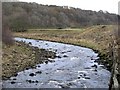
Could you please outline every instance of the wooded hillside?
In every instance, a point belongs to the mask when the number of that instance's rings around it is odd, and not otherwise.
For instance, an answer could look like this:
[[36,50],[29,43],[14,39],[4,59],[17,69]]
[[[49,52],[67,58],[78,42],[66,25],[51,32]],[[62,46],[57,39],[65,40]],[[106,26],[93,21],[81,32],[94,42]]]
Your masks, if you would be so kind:
[[116,24],[117,22],[117,15],[108,13],[109,12],[103,12],[101,9],[99,12],[88,10],[82,10],[78,8],[69,7],[65,6],[56,6],[52,5],[48,6],[49,5],[43,5],[35,3],[17,2],[4,2],[3,5],[3,21],[6,22],[10,26],[11,30],[16,31],[16,30],[20,31],[25,29],[25,27],[30,28],[70,28],[76,28],[88,26],[95,25],[99,25],[103,24],[105,25]]

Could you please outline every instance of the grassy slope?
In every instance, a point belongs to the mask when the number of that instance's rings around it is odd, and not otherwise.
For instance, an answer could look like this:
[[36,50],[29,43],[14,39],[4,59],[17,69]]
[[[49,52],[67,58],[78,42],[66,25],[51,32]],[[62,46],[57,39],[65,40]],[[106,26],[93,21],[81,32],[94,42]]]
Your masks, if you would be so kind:
[[33,68],[36,64],[41,63],[44,61],[42,60],[47,60],[48,57],[54,58],[55,54],[56,53],[49,52],[45,50],[31,47],[28,45],[21,42],[21,43],[16,42],[13,46],[8,46],[3,44],[2,47],[2,52],[3,50],[2,57],[2,79],[8,79],[8,78],[17,74],[17,72],[19,72],[27,68]]
[[[102,56],[108,55],[109,53],[109,44],[112,40],[113,37],[114,39],[114,33],[117,27],[118,26],[106,25],[99,25],[97,26],[92,26],[87,28],[81,29],[73,29],[75,30],[69,29],[54,29],[52,30],[48,29],[44,30],[40,29],[32,30],[28,30],[27,32],[21,33],[14,33],[15,36],[22,37],[37,39],[40,39],[47,40],[60,42],[73,44],[87,47],[91,48],[95,50],[99,51],[99,52],[101,55]],[[104,59],[107,65],[110,62],[108,61],[106,62]]]

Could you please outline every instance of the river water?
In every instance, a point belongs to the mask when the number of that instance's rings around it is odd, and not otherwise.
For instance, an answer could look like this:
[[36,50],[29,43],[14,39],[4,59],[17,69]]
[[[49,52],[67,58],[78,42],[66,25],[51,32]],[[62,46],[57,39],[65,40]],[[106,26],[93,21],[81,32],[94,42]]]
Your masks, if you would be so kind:
[[19,72],[17,76],[15,77],[11,77],[10,80],[3,81],[3,88],[108,88],[109,81],[110,79],[110,75],[111,75],[109,71],[105,69],[103,65],[99,65],[95,62],[94,61],[99,58],[97,53],[96,53],[91,49],[73,45],[59,43],[47,41],[37,40],[21,38],[15,38],[15,40],[20,41],[27,43],[31,42],[31,45],[35,47],[42,48],[51,51],[56,52],[57,57],[54,59],[49,58],[50,61],[54,61],[52,62],[50,62],[36,65],[36,68],[32,69],[30,69]]

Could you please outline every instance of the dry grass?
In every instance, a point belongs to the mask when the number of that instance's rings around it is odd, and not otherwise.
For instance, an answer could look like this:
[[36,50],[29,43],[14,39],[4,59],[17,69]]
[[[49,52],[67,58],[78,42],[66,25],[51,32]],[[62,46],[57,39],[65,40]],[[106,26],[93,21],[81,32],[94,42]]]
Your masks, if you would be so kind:
[[111,55],[111,50],[110,43],[111,45],[115,37],[114,32],[115,34],[118,26],[108,25],[99,25],[97,26],[93,26],[85,28],[79,29],[31,29],[26,32],[20,33],[14,33],[14,36],[21,37],[36,39],[45,40],[53,41],[57,42],[68,43],[82,46],[94,49],[95,51],[99,52],[99,55],[101,58],[100,62],[104,63],[108,68],[109,69],[111,69],[112,63],[110,55]]
[[15,42],[15,44],[11,46],[5,45],[3,43],[2,48],[2,79],[8,79],[8,78],[17,74],[17,72],[19,72],[26,69],[27,68],[32,68],[37,64],[44,62],[45,59],[46,61],[49,57],[53,58],[55,57],[55,53],[49,51],[43,50],[45,49],[40,49],[32,47],[28,46],[30,45],[24,44],[22,41],[21,43]]
[[75,30],[69,29],[52,29],[54,30],[48,29],[42,29],[28,30],[28,32],[20,33],[14,33],[14,36],[29,38],[38,39],[53,41],[61,42],[65,43],[69,43],[79,45],[84,46],[97,50],[102,53],[106,53],[108,48],[108,46],[114,36],[114,31],[117,26],[116,27],[111,25],[107,26],[106,26],[100,25],[102,26],[93,26],[88,28],[82,29],[73,29]]

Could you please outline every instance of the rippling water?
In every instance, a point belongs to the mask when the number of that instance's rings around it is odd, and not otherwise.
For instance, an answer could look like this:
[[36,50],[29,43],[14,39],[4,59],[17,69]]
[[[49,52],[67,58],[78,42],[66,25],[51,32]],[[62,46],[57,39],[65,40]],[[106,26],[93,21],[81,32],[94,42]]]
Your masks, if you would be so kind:
[[57,57],[54,59],[49,58],[50,61],[54,61],[52,62],[50,62],[36,65],[36,67],[35,69],[31,69],[20,72],[18,74],[16,77],[11,77],[10,80],[3,81],[3,88],[44,88],[108,88],[109,81],[110,77],[110,72],[103,68],[103,65],[99,65],[96,63],[94,61],[99,58],[97,53],[96,53],[91,49],[86,48],[78,46],[66,44],[59,43],[46,41],[37,40],[21,38],[15,38],[15,40],[20,41],[27,43],[31,42],[31,45],[36,47],[46,49],[51,51],[56,52],[56,53],[58,57]]

